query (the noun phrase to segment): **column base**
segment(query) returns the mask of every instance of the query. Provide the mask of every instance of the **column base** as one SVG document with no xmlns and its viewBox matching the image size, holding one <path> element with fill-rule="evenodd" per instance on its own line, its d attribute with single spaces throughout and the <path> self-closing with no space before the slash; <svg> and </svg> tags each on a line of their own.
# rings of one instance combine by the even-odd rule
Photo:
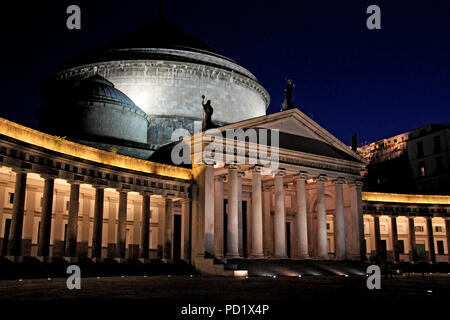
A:
<svg viewBox="0 0 450 320">
<path fill-rule="evenodd" d="M 243 259 L 243 257 L 238 254 L 229 254 L 231 255 L 227 255 L 226 258 L 229 259 Z"/>
<path fill-rule="evenodd" d="M 117 261 L 117 262 L 122 264 L 127 262 L 127 259 L 125 258 L 113 258 L 113 260 Z"/>
<path fill-rule="evenodd" d="M 308 255 L 304 255 L 306 256 L 296 256 L 291 259 L 293 260 L 312 260 L 310 256 Z"/>
<path fill-rule="evenodd" d="M 43 263 L 51 263 L 52 261 L 52 257 L 48 256 L 40 256 L 36 257 L 36 259 Z"/>
<path fill-rule="evenodd" d="M 258 260 L 262 259 L 266 259 L 266 258 L 262 253 L 260 254 L 252 255 L 248 258 L 254 260 L 260 259 Z"/>
<path fill-rule="evenodd" d="M 272 259 L 276 260 L 289 259 L 287 255 L 282 255 L 284 256 L 274 256 Z"/>
<path fill-rule="evenodd" d="M 22 263 L 24 259 L 24 256 L 4 256 L 4 258 L 14 263 Z"/>
<path fill-rule="evenodd" d="M 79 263 L 80 259 L 79 257 L 63 257 L 64 260 L 69 263 L 75 264 Z"/>
<path fill-rule="evenodd" d="M 151 263 L 151 259 L 149 258 L 140 258 L 138 259 L 141 263 L 145 264 L 149 264 Z"/>
</svg>

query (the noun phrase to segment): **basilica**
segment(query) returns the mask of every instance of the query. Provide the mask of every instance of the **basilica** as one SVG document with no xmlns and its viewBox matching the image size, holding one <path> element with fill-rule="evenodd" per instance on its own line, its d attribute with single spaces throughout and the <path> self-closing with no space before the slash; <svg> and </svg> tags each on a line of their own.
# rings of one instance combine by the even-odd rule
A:
<svg viewBox="0 0 450 320">
<path fill-rule="evenodd" d="M 138 29 L 70 60 L 50 77 L 41 91 L 45 102 L 36 113 L 40 127 L 36 130 L 0 118 L 0 256 L 19 263 L 27 256 L 47 263 L 59 258 L 75 263 L 80 259 L 152 262 L 157 259 L 168 263 L 182 259 L 204 274 L 230 275 L 230 263 L 238 261 L 333 260 L 365 260 L 375 255 L 394 262 L 411 261 L 448 262 L 450 242 L 450 197 L 375 193 L 363 192 L 362 173 L 367 163 L 362 157 L 287 101 L 279 113 L 265 114 L 270 102 L 269 94 L 252 73 L 162 18 L 157 18 Z M 213 109 L 212 120 L 217 139 L 212 139 L 207 130 L 196 130 L 196 124 L 204 122 L 201 95 L 209 99 Z M 227 136 L 230 131 L 248 132 L 252 129 L 276 134 L 264 142 Z M 181 164 L 173 160 L 174 151 L 181 142 L 191 146 L 187 159 L 196 160 Z M 224 147 L 214 149 L 214 159 L 233 159 L 233 161 L 206 161 L 203 151 L 213 143 Z M 182 139 L 173 135 L 178 129 L 186 133 Z"/>
</svg>

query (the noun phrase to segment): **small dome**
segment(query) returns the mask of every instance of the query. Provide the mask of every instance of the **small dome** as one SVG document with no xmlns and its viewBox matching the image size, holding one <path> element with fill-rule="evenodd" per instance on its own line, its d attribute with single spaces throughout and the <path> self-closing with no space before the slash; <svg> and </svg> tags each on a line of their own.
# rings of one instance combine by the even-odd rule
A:
<svg viewBox="0 0 450 320">
<path fill-rule="evenodd" d="M 137 157 L 145 158 L 149 155 L 148 134 L 148 128 L 149 118 L 126 94 L 115 88 L 113 84 L 98 74 L 73 81 L 67 81 L 58 86 L 58 90 L 44 90 L 45 105 L 38 110 L 39 129 L 48 133 L 60 136 L 64 136 L 71 140 L 105 150 L 117 149 L 119 153 Z"/>
<path fill-rule="evenodd" d="M 98 74 L 96 74 L 81 81 L 75 91 L 71 99 L 73 101 L 84 102 L 101 102 L 124 106 L 128 107 L 137 111 L 144 113 L 140 108 L 136 106 L 134 102 L 126 95 L 122 92 L 114 87 L 114 84 L 109 81 Z"/>
</svg>

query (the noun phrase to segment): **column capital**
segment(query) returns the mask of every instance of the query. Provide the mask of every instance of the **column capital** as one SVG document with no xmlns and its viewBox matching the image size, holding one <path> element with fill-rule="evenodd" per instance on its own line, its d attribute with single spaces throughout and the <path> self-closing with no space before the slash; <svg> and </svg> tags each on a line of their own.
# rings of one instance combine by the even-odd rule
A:
<svg viewBox="0 0 450 320">
<path fill-rule="evenodd" d="M 23 168 L 17 167 L 10 167 L 11 171 L 12 171 L 17 174 L 27 174 L 32 172 L 28 170 Z"/>
<path fill-rule="evenodd" d="M 345 179 L 341 177 L 339 177 L 337 178 L 332 180 L 332 183 L 336 185 L 339 184 L 343 184 L 345 183 Z"/>
<path fill-rule="evenodd" d="M 321 174 L 314 179 L 318 182 L 320 181 L 321 182 L 326 182 L 328 179 L 326 175 Z"/>
<path fill-rule="evenodd" d="M 68 184 L 73 185 L 80 185 L 84 183 L 81 181 L 70 179 L 65 179 Z"/>
<path fill-rule="evenodd" d="M 226 164 L 225 167 L 226 168 L 230 170 L 237 170 L 241 167 L 239 165 L 235 164 Z"/>
<path fill-rule="evenodd" d="M 294 174 L 294 178 L 297 180 L 305 180 L 305 182 L 308 178 L 307 172 L 301 171 L 297 172 L 299 173 Z"/>
<path fill-rule="evenodd" d="M 238 177 L 241 177 L 245 176 L 245 171 L 243 170 L 239 170 L 238 173 Z"/>
<path fill-rule="evenodd" d="M 284 176 L 286 175 L 286 171 L 283 169 L 279 169 L 273 174 L 276 176 Z"/>
<path fill-rule="evenodd" d="M 260 174 L 262 173 L 262 166 L 258 165 L 256 165 L 254 166 L 249 170 L 253 173 Z"/>
<path fill-rule="evenodd" d="M 361 188 L 363 186 L 363 182 L 358 180 L 355 180 L 349 183 L 349 185 L 353 187 Z"/>
<path fill-rule="evenodd" d="M 46 173 L 42 173 L 41 172 L 40 177 L 46 180 L 49 179 L 53 179 L 53 180 L 59 177 L 56 176 L 51 174 Z M 23 172 L 21 173 L 25 173 L 27 172 Z"/>
<path fill-rule="evenodd" d="M 90 185 L 95 189 L 97 190 L 98 189 L 103 189 L 103 190 L 107 188 L 107 186 L 103 185 L 95 184 Z"/>
<path fill-rule="evenodd" d="M 146 191 L 148 190 L 139 192 L 140 195 L 143 196 L 150 196 L 154 194 L 152 191 Z"/>
</svg>

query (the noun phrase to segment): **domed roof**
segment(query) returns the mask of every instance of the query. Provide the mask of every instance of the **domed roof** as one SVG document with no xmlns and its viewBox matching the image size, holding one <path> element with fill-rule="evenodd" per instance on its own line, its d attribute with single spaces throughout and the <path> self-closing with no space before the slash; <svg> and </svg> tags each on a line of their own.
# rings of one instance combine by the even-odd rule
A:
<svg viewBox="0 0 450 320">
<path fill-rule="evenodd" d="M 141 49 L 148 49 L 152 48 L 181 50 L 205 54 L 227 60 L 234 63 L 234 61 L 222 55 L 203 42 L 187 34 L 174 24 L 161 17 L 159 17 L 146 23 L 134 31 L 120 36 L 110 41 L 104 45 L 93 49 L 70 60 L 61 68 L 64 69 L 91 63 L 118 60 L 151 59 L 172 58 L 166 56 L 162 57 L 160 53 L 156 54 L 151 52 L 143 53 Z"/>
<path fill-rule="evenodd" d="M 132 48 L 152 48 L 181 49 L 191 51 L 210 52 L 208 53 L 218 54 L 211 47 L 199 40 L 185 33 L 177 26 L 161 17 L 155 19 L 146 23 L 133 32 L 120 36 L 106 44 L 105 48 L 113 49 Z"/>
<path fill-rule="evenodd" d="M 96 74 L 81 81 L 78 86 L 77 86 L 73 95 L 71 98 L 74 101 L 99 102 L 102 102 L 119 105 L 128 107 L 128 108 L 144 113 L 140 108 L 136 106 L 134 102 L 126 95 L 122 92 L 114 87 L 114 84 L 98 74 Z"/>
</svg>

